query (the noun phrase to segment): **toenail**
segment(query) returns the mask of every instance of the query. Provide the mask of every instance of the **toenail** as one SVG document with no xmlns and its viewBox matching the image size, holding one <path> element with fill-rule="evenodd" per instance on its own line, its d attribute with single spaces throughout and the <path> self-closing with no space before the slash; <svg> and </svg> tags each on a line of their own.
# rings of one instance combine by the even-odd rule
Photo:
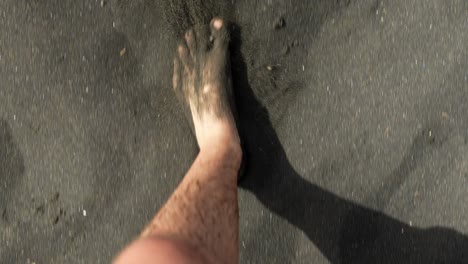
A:
<svg viewBox="0 0 468 264">
<path fill-rule="evenodd" d="M 213 25 L 216 29 L 220 30 L 223 25 L 223 21 L 220 19 L 215 19 L 213 23 Z"/>
<path fill-rule="evenodd" d="M 180 55 L 181 55 L 185 53 L 185 50 L 183 46 L 181 44 L 178 48 L 178 51 Z"/>
</svg>

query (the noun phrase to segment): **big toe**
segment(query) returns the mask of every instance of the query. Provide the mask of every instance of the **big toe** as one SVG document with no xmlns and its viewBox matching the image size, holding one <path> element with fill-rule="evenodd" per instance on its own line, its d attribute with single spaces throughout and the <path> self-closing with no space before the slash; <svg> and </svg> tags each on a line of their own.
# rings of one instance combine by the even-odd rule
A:
<svg viewBox="0 0 468 264">
<path fill-rule="evenodd" d="M 229 34 L 226 23 L 223 19 L 219 18 L 213 18 L 210 24 L 211 34 L 214 49 L 215 48 L 226 48 L 229 42 Z"/>
</svg>

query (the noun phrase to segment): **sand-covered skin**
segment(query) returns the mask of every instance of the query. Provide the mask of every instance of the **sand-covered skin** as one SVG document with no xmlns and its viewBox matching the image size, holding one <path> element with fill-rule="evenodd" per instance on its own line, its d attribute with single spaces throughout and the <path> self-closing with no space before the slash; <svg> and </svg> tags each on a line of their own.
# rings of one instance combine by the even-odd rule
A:
<svg viewBox="0 0 468 264">
<path fill-rule="evenodd" d="M 236 1 L 220 6 L 221 1 L 171 1 L 132 1 L 21 1 L 5 0 L 0 2 L 0 263 L 108 263 L 117 252 L 137 235 L 175 188 L 196 154 L 196 142 L 171 89 L 175 41 L 190 23 L 208 20 L 214 12 L 236 22 L 231 50 L 234 89 L 237 99 L 241 135 L 249 156 L 247 172 L 240 194 L 240 263 L 468 263 L 468 162 L 468 51 L 468 5 L 465 0 L 389 1 L 268 0 L 254 1 Z M 167 23 L 172 16 L 178 16 L 180 24 Z"/>
</svg>

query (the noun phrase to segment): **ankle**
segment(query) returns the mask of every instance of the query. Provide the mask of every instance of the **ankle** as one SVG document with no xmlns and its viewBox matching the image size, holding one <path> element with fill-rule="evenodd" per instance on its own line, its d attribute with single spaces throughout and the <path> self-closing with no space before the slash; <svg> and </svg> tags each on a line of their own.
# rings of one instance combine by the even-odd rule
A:
<svg viewBox="0 0 468 264">
<path fill-rule="evenodd" d="M 240 168 L 243 153 L 239 141 L 234 141 L 227 139 L 217 138 L 219 139 L 214 139 L 208 144 L 200 147 L 200 152 L 199 154 L 202 159 L 207 161 L 214 162 L 219 165 L 227 168 L 235 170 L 237 172 Z"/>
<path fill-rule="evenodd" d="M 240 144 L 240 141 L 237 129 L 233 121 L 228 119 L 215 119 L 202 122 L 195 122 L 195 126 L 196 136 L 199 147 L 201 150 L 206 149 L 221 148 L 227 146 L 235 147 Z"/>
</svg>

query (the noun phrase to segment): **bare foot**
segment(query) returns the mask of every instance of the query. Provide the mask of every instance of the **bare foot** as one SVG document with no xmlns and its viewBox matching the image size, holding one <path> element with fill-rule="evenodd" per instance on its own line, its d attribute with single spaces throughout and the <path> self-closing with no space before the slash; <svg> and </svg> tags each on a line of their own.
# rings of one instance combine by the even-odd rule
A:
<svg viewBox="0 0 468 264">
<path fill-rule="evenodd" d="M 214 18 L 208 26 L 196 26 L 186 32 L 184 40 L 178 47 L 174 63 L 173 87 L 178 98 L 191 114 L 198 144 L 201 152 L 217 149 L 232 151 L 240 162 L 242 153 L 240 145 L 240 141 L 233 113 L 234 107 L 230 64 L 229 45 L 229 34 L 226 23 L 221 18 Z"/>
</svg>

